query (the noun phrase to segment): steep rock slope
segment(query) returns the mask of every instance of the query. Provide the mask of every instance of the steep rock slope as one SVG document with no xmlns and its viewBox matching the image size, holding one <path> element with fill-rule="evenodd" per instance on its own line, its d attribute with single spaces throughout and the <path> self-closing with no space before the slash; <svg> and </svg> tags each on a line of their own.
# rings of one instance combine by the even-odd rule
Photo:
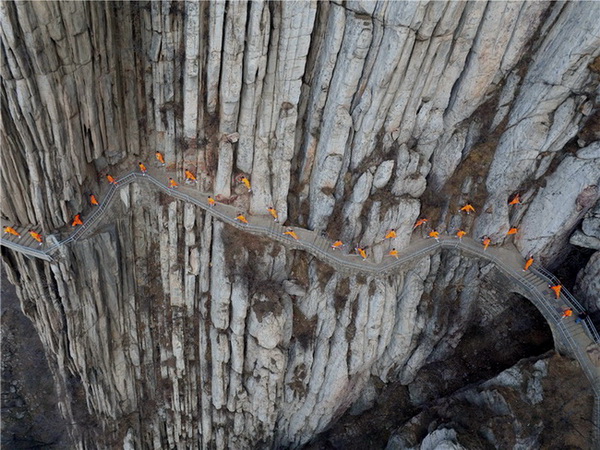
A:
<svg viewBox="0 0 600 450">
<path fill-rule="evenodd" d="M 53 233 L 80 211 L 88 211 L 87 194 L 98 191 L 104 173 L 123 173 L 162 150 L 170 167 L 195 170 L 200 176 L 199 187 L 230 198 L 257 215 L 273 204 L 287 223 L 321 230 L 333 238 L 369 246 L 370 256 L 380 260 L 390 247 L 382 238 L 388 228 L 397 228 L 396 248 L 407 246 L 415 219 L 426 215 L 435 229 L 453 233 L 459 227 L 502 243 L 509 224 L 521 229 L 515 241 L 519 249 L 549 264 L 559 264 L 571 234 L 581 222 L 584 235 L 599 238 L 598 229 L 580 221 L 598 200 L 598 83 L 600 44 L 600 5 L 595 3 L 503 2 L 161 2 L 127 3 L 2 3 L 2 215 L 11 221 Z M 473 311 L 489 266 L 451 253 L 425 258 L 402 275 L 376 280 L 358 276 L 346 278 L 308 256 L 234 231 L 188 206 L 136 186 L 127 189 L 100 232 L 65 251 L 57 264 L 42 263 L 2 250 L 26 311 L 41 335 L 57 377 L 63 413 L 73 422 L 74 380 L 79 380 L 96 427 L 73 426 L 74 440 L 132 447 L 301 445 L 347 409 L 371 376 L 410 383 L 424 364 L 449 356 L 469 323 L 482 321 Z M 593 276 L 583 274 L 581 287 L 595 309 Z M 234 178 L 246 172 L 254 186 L 251 196 Z M 457 209 L 468 201 L 476 205 L 476 215 L 461 215 Z M 506 201 L 518 191 L 524 204 L 509 210 Z M 597 256 L 584 273 L 597 273 Z M 502 308 L 490 306 L 486 314 L 497 315 Z"/>
</svg>

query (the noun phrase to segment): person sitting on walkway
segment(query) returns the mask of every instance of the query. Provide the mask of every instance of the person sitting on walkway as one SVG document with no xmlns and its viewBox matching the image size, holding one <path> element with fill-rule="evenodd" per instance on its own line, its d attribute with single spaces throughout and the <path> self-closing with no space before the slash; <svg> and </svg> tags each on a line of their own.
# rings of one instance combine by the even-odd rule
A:
<svg viewBox="0 0 600 450">
<path fill-rule="evenodd" d="M 394 256 L 397 260 L 399 256 L 399 252 L 395 249 L 397 248 L 392 248 L 388 254 L 388 256 Z"/>
<path fill-rule="evenodd" d="M 527 260 L 523 269 L 523 271 L 525 271 L 529 270 L 534 261 L 534 259 L 531 255 Z"/>
<path fill-rule="evenodd" d="M 456 234 L 456 235 L 459 239 L 460 240 L 467 234 L 464 230 L 460 229 L 459 229 Z"/>
<path fill-rule="evenodd" d="M 562 288 L 562 285 L 549 285 L 550 289 L 554 291 L 556 298 L 556 299 L 560 299 L 561 292 Z"/>
<path fill-rule="evenodd" d="M 429 232 L 429 237 L 436 239 L 438 242 L 439 240 L 439 232 L 435 231 L 437 230 L 433 230 Z"/>
<path fill-rule="evenodd" d="M 416 221 L 413 227 L 413 230 L 427 223 L 428 221 L 429 220 L 425 218 L 421 218 Z"/>
<path fill-rule="evenodd" d="M 186 169 L 184 173 L 185 173 L 186 180 L 186 184 L 189 183 L 197 183 L 197 179 L 196 177 L 190 170 Z"/>
<path fill-rule="evenodd" d="M 485 236 L 482 241 L 482 243 L 484 247 L 484 250 L 485 252 L 491 243 L 491 239 L 489 237 Z"/>
<path fill-rule="evenodd" d="M 179 185 L 178 184 L 173 178 L 169 178 L 169 188 L 173 189 L 178 188 Z"/>
<path fill-rule="evenodd" d="M 331 244 L 331 248 L 335 250 L 336 249 L 341 249 L 344 245 L 342 241 L 340 240 L 338 240 Z"/>
<path fill-rule="evenodd" d="M 95 206 L 99 206 L 99 204 L 94 194 L 91 194 L 90 197 L 90 201 L 91 205 Z"/>
<path fill-rule="evenodd" d="M 397 237 L 396 230 L 394 229 L 390 229 L 385 236 L 385 239 L 394 239 Z"/>
<path fill-rule="evenodd" d="M 568 318 L 566 317 L 571 317 L 573 315 L 573 311 L 572 308 L 565 308 L 561 317 L 561 319 Z"/>
<path fill-rule="evenodd" d="M 29 233 L 39 244 L 41 246 L 43 242 L 42 236 L 38 233 L 32 230 L 29 230 Z"/>
<path fill-rule="evenodd" d="M 18 237 L 21 238 L 21 234 L 18 232 L 13 228 L 9 226 L 5 227 L 4 228 L 4 233 L 7 233 Z"/>
<path fill-rule="evenodd" d="M 82 222 L 80 214 L 76 214 L 72 222 L 72 226 L 75 227 L 78 225 L 83 225 L 83 220 Z"/>
<path fill-rule="evenodd" d="M 518 228 L 516 227 L 512 227 L 508 230 L 507 235 L 513 235 L 517 233 L 518 232 Z"/>
<path fill-rule="evenodd" d="M 156 159 L 158 160 L 162 167 L 163 166 L 165 165 L 164 155 L 163 157 L 162 153 L 157 151 L 155 155 L 156 155 Z"/>
<path fill-rule="evenodd" d="M 367 259 L 367 254 L 365 250 L 365 248 L 357 246 L 355 249 L 358 254 L 365 260 Z"/>
<path fill-rule="evenodd" d="M 298 236 L 292 228 L 287 228 L 287 231 L 286 231 L 282 234 L 287 235 L 288 235 L 295 239 L 295 240 L 299 240 L 299 238 Z"/>
<path fill-rule="evenodd" d="M 470 214 L 470 212 L 475 212 L 475 209 L 471 204 L 467 203 L 461 208 L 460 209 L 460 210 L 465 212 L 468 214 Z"/>
<path fill-rule="evenodd" d="M 520 196 L 518 193 L 512 198 L 514 199 L 510 200 L 508 204 L 511 206 L 513 206 L 521 204 Z"/>
<path fill-rule="evenodd" d="M 251 192 L 252 191 L 251 186 L 251 184 L 249 180 L 246 176 L 242 176 L 240 179 L 240 181 L 244 184 L 248 191 L 249 192 Z"/>
<path fill-rule="evenodd" d="M 147 171 L 147 169 L 145 165 L 141 162 L 138 163 L 142 175 L 146 175 Z"/>
<path fill-rule="evenodd" d="M 278 214 L 276 210 L 272 207 L 274 206 L 268 206 L 267 209 L 268 211 L 274 219 L 274 222 L 279 222 L 278 218 Z"/>
<path fill-rule="evenodd" d="M 208 195 L 208 199 L 207 199 L 209 206 L 214 207 L 216 203 L 216 202 L 213 197 L 209 196 Z"/>
<path fill-rule="evenodd" d="M 111 174 L 106 174 L 106 177 L 109 183 L 110 184 L 117 185 L 118 183 L 115 178 L 110 175 Z"/>
<path fill-rule="evenodd" d="M 245 224 L 249 224 L 249 223 L 245 216 L 242 212 L 239 212 L 237 216 L 236 217 L 237 220 Z"/>
</svg>

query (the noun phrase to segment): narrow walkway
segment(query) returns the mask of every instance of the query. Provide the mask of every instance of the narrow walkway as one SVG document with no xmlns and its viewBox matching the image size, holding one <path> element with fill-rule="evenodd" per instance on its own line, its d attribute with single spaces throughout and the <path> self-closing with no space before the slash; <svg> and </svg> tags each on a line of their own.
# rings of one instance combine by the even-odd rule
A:
<svg viewBox="0 0 600 450">
<path fill-rule="evenodd" d="M 79 226 L 66 238 L 61 241 L 50 235 L 41 247 L 28 233 L 29 227 L 20 226 L 2 221 L 2 227 L 11 226 L 21 233 L 21 238 L 5 233 L 0 240 L 0 244 L 31 257 L 39 258 L 50 262 L 54 259 L 52 255 L 59 248 L 81 239 L 93 232 L 111 204 L 117 191 L 133 182 L 147 183 L 178 199 L 192 203 L 202 208 L 209 214 L 239 229 L 275 240 L 290 248 L 305 250 L 345 275 L 360 273 L 376 277 L 383 277 L 402 268 L 414 260 L 444 249 L 455 249 L 492 263 L 505 275 L 515 282 L 540 311 L 553 329 L 555 339 L 559 339 L 567 351 L 579 361 L 595 392 L 594 420 L 597 434 L 600 421 L 600 361 L 598 356 L 600 337 L 589 317 L 582 323 L 575 322 L 578 313 L 583 311 L 582 307 L 567 289 L 562 290 L 560 299 L 556 299 L 548 285 L 558 284 L 558 280 L 544 268 L 535 264 L 526 273 L 522 269 L 524 260 L 514 247 L 491 247 L 484 251 L 483 245 L 465 236 L 460 241 L 457 237 L 441 236 L 438 240 L 413 237 L 409 246 L 401 251 L 398 258 L 388 257 L 377 263 L 369 259 L 365 260 L 347 250 L 331 250 L 331 242 L 316 232 L 301 228 L 293 228 L 299 239 L 295 239 L 282 233 L 288 228 L 274 222 L 270 216 L 248 216 L 249 224 L 242 223 L 236 219 L 240 208 L 218 203 L 212 207 L 208 203 L 209 193 L 202 193 L 196 189 L 181 185 L 175 189 L 167 187 L 169 176 L 176 178 L 176 173 L 157 169 L 150 169 L 146 175 L 134 171 L 118 179 L 118 184 L 110 186 L 105 192 L 102 202 L 83 218 L 85 226 Z M 572 308 L 575 314 L 571 317 L 561 318 L 564 308 Z"/>
</svg>

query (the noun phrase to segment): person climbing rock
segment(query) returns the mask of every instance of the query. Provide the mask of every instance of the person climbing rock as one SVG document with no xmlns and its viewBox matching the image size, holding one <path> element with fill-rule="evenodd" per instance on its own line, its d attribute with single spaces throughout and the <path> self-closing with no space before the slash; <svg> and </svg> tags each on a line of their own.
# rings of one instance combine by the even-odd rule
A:
<svg viewBox="0 0 600 450">
<path fill-rule="evenodd" d="M 32 237 L 34 239 L 38 242 L 40 246 L 42 245 L 43 241 L 41 234 L 38 233 L 32 230 L 29 230 L 29 233 Z"/>
<path fill-rule="evenodd" d="M 13 228 L 9 226 L 5 226 L 7 227 L 4 227 L 4 231 L 5 235 L 7 233 L 18 237 L 21 238 L 21 234 L 19 233 Z"/>
<path fill-rule="evenodd" d="M 355 249 L 358 254 L 365 260 L 367 259 L 367 254 L 365 248 L 357 246 Z"/>
<path fill-rule="evenodd" d="M 111 174 L 106 174 L 106 177 L 109 183 L 110 184 L 117 185 L 118 183 L 115 178 L 110 175 Z"/>
<path fill-rule="evenodd" d="M 439 232 L 435 231 L 437 230 L 433 230 L 428 233 L 429 237 L 433 238 L 439 241 Z"/>
<path fill-rule="evenodd" d="M 460 240 L 467 234 L 464 230 L 460 229 L 459 229 L 456 234 L 456 235 L 459 239 Z"/>
<path fill-rule="evenodd" d="M 556 299 L 560 299 L 561 292 L 562 288 L 562 285 L 549 285 L 550 289 L 555 292 Z"/>
<path fill-rule="evenodd" d="M 142 175 L 146 175 L 147 173 L 147 169 L 145 165 L 141 162 L 138 163 Z"/>
<path fill-rule="evenodd" d="M 336 249 L 341 249 L 344 245 L 342 241 L 340 240 L 338 240 L 331 244 L 331 248 L 335 250 Z"/>
<path fill-rule="evenodd" d="M 195 175 L 189 170 L 186 169 L 184 173 L 185 173 L 186 181 L 184 182 L 189 183 L 197 183 L 197 179 Z"/>
<path fill-rule="evenodd" d="M 216 202 L 213 197 L 209 196 L 208 195 L 208 199 L 207 199 L 209 206 L 214 207 L 216 203 Z"/>
<path fill-rule="evenodd" d="M 274 206 L 268 206 L 267 209 L 268 211 L 274 219 L 274 222 L 279 222 L 278 218 L 278 214 L 276 210 L 272 207 Z"/>
<path fill-rule="evenodd" d="M 90 201 L 91 205 L 95 206 L 99 206 L 99 204 L 94 194 L 91 194 L 90 197 Z"/>
<path fill-rule="evenodd" d="M 534 259 L 531 255 L 527 260 L 523 269 L 523 271 L 525 271 L 529 270 L 534 261 Z"/>
<path fill-rule="evenodd" d="M 394 256 L 397 260 L 399 256 L 399 252 L 395 249 L 397 248 L 392 248 L 388 254 L 390 256 Z"/>
<path fill-rule="evenodd" d="M 249 192 L 251 192 L 252 191 L 251 186 L 251 184 L 249 180 L 246 176 L 242 176 L 240 179 L 240 181 L 244 184 L 248 191 Z"/>
<path fill-rule="evenodd" d="M 571 317 L 573 315 L 573 311 L 572 308 L 565 308 L 561 317 L 561 319 L 568 318 L 566 317 Z"/>
<path fill-rule="evenodd" d="M 416 221 L 413 227 L 413 230 L 427 223 L 428 221 L 429 220 L 425 218 L 421 218 Z"/>
<path fill-rule="evenodd" d="M 507 203 L 511 206 L 513 206 L 521 204 L 520 196 L 518 193 Z"/>
<path fill-rule="evenodd" d="M 162 153 L 157 151 L 155 155 L 156 155 L 156 159 L 158 160 L 162 167 L 163 166 L 165 165 L 165 162 L 164 157 Z"/>
<path fill-rule="evenodd" d="M 460 209 L 460 210 L 465 212 L 468 214 L 472 213 L 470 212 L 475 212 L 475 209 L 471 204 L 467 203 L 461 208 Z"/>
<path fill-rule="evenodd" d="M 491 239 L 489 237 L 485 236 L 482 241 L 482 243 L 484 247 L 484 250 L 485 252 L 491 243 Z"/>
<path fill-rule="evenodd" d="M 176 189 L 174 188 L 178 188 L 179 185 L 178 184 L 173 178 L 169 178 L 169 188 Z"/>
<path fill-rule="evenodd" d="M 240 211 L 236 217 L 237 220 L 243 223 L 247 224 L 249 223 L 248 221 L 242 212 L 241 213 Z"/>
<path fill-rule="evenodd" d="M 385 236 L 385 239 L 393 239 L 397 237 L 396 230 L 394 229 L 390 229 Z"/>
<path fill-rule="evenodd" d="M 292 228 L 287 228 L 287 231 L 286 231 L 282 234 L 287 235 L 288 235 L 295 239 L 295 240 L 299 240 L 299 238 L 298 236 Z"/>
<path fill-rule="evenodd" d="M 512 227 L 508 230 L 507 235 L 514 235 L 518 232 L 518 228 L 514 227 Z"/>
<path fill-rule="evenodd" d="M 76 214 L 72 222 L 72 226 L 75 227 L 78 225 L 83 225 L 83 220 L 82 222 L 80 214 Z"/>
</svg>

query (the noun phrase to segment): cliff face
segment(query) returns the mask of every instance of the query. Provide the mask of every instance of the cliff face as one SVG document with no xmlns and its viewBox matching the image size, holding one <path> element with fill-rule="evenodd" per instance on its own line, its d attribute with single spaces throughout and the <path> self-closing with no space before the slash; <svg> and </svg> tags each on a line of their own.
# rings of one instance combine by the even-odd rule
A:
<svg viewBox="0 0 600 450">
<path fill-rule="evenodd" d="M 380 260 L 389 249 L 381 238 L 390 227 L 397 230 L 396 248 L 407 246 L 416 218 L 425 216 L 439 232 L 461 229 L 503 244 L 509 225 L 520 227 L 515 243 L 519 250 L 553 266 L 561 264 L 571 243 L 598 250 L 600 158 L 598 96 L 600 65 L 600 5 L 595 3 L 505 2 L 208 2 L 162 2 L 126 3 L 2 3 L 2 214 L 8 220 L 53 234 L 86 206 L 89 192 L 99 192 L 104 173 L 123 174 L 162 150 L 170 167 L 199 173 L 199 189 L 236 197 L 239 207 L 259 215 L 273 204 L 284 222 L 326 232 L 329 237 L 368 246 L 371 256 Z M 124 191 L 97 233 L 65 250 L 57 263 L 41 263 L 3 249 L 3 257 L 26 311 L 43 339 L 59 389 L 62 411 L 73 423 L 75 441 L 139 447 L 300 445 L 322 430 L 357 399 L 370 377 L 410 384 L 423 365 L 449 357 L 471 323 L 492 325 L 512 305 L 501 290 L 483 282 L 490 267 L 452 252 L 425 258 L 405 273 L 385 279 L 345 277 L 306 254 L 232 230 L 191 206 L 135 184 Z M 596 310 L 598 252 L 579 277 L 582 300 Z M 90 416 L 83 425 L 70 408 L 85 396 Z M 241 172 L 249 175 L 253 188 L 251 195 L 233 179 Z M 506 202 L 519 192 L 524 204 L 509 210 Z M 457 209 L 469 201 L 477 212 L 467 217 Z"/>
</svg>

